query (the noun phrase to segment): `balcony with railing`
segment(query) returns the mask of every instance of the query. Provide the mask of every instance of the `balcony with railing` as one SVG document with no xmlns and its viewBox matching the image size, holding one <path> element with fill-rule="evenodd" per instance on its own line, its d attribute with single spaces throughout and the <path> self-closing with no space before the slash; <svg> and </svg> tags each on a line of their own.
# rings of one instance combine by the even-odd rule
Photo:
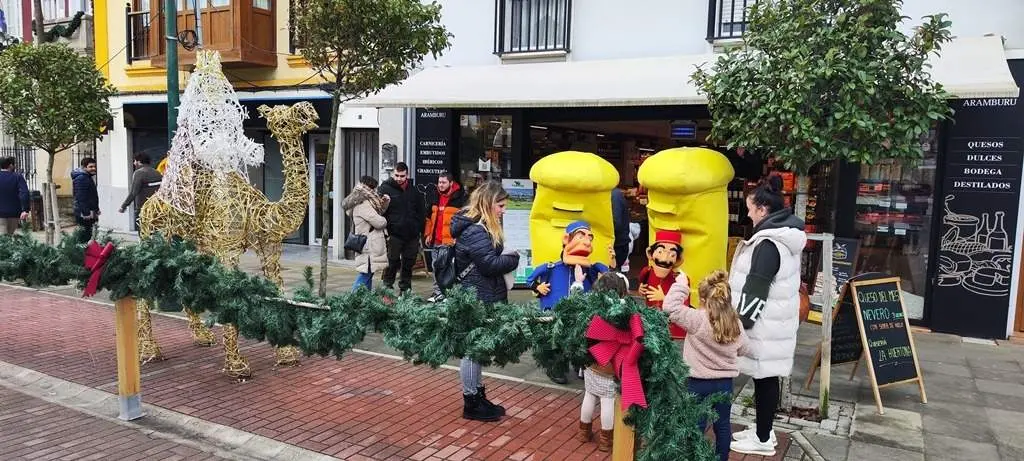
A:
<svg viewBox="0 0 1024 461">
<path fill-rule="evenodd" d="M 495 34 L 494 53 L 501 56 L 528 53 L 558 52 L 565 53 L 570 52 L 572 0 L 495 0 Z"/>
<path fill-rule="evenodd" d="M 745 33 L 748 26 L 748 13 L 755 0 L 709 0 L 707 35 L 707 40 L 712 41 L 734 39 L 740 39 Z"/>
<path fill-rule="evenodd" d="M 277 65 L 277 52 L 275 16 L 276 1 L 268 0 L 171 0 L 177 3 L 177 28 L 179 37 L 196 38 L 196 6 L 197 2 L 201 23 L 203 48 L 220 52 L 222 64 L 226 67 L 272 67 Z M 164 33 L 163 2 L 169 0 L 135 0 L 141 4 L 135 11 L 149 11 L 148 42 L 146 46 L 151 65 L 165 69 L 167 44 Z M 178 64 L 180 68 L 187 68 L 195 63 L 195 51 L 178 46 Z"/>
<path fill-rule="evenodd" d="M 73 49 L 81 53 L 89 55 L 93 53 L 94 40 L 93 35 L 93 14 L 92 1 L 86 0 L 41 0 L 40 4 L 46 30 L 52 32 L 61 31 L 55 36 L 49 38 L 66 44 Z M 34 11 L 33 7 L 29 6 L 32 2 L 25 2 L 25 9 L 30 15 Z M 33 19 L 28 25 L 33 24 Z M 31 33 L 27 35 L 35 36 Z"/>
</svg>

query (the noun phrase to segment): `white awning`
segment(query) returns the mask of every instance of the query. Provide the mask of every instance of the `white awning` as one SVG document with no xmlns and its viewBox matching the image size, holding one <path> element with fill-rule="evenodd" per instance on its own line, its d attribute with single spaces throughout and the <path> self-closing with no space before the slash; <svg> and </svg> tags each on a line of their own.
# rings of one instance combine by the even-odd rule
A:
<svg viewBox="0 0 1024 461">
<path fill-rule="evenodd" d="M 706 104 L 707 100 L 689 80 L 696 66 L 713 62 L 713 54 L 653 58 L 513 64 L 429 68 L 416 73 L 400 84 L 389 87 L 377 94 L 361 100 L 347 102 L 348 106 L 378 107 L 487 108 L 652 106 Z M 974 37 L 957 39 L 946 44 L 940 57 L 932 59 L 932 76 L 955 98 L 1017 97 L 1018 89 L 1010 73 L 1000 37 Z"/>
<path fill-rule="evenodd" d="M 958 38 L 942 46 L 940 57 L 931 59 L 932 68 L 931 73 L 934 80 L 943 85 L 944 89 L 956 99 L 1018 97 L 1019 90 L 1009 69 L 1001 36 Z"/>
</svg>

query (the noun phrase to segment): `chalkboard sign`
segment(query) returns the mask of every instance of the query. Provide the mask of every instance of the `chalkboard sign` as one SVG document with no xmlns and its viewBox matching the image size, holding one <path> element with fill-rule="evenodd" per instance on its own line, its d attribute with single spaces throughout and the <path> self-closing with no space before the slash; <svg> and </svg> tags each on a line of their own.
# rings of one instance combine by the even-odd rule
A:
<svg viewBox="0 0 1024 461">
<path fill-rule="evenodd" d="M 873 273 L 862 274 L 852 278 L 846 275 L 843 280 L 833 312 L 833 317 L 831 339 L 831 366 L 849 363 L 857 363 L 862 359 L 864 348 L 855 312 L 856 308 L 848 282 L 889 278 L 889 274 Z M 819 345 L 811 365 L 805 385 L 805 389 L 809 389 L 816 372 L 821 364 L 821 346 Z M 851 380 L 858 369 L 854 367 L 850 375 Z"/>
<path fill-rule="evenodd" d="M 863 346 L 861 341 L 855 313 L 855 307 L 848 289 L 843 289 L 842 300 L 835 308 L 832 329 L 831 363 L 834 365 L 859 361 L 863 353 Z"/>
<path fill-rule="evenodd" d="M 860 241 L 856 239 L 842 238 L 835 238 L 833 241 L 832 262 L 833 288 L 835 296 L 833 299 L 838 303 L 844 296 L 841 290 L 845 288 L 845 284 L 852 278 L 855 271 L 855 262 L 857 261 Z M 813 303 L 808 318 L 808 322 L 820 324 L 822 307 Z M 823 273 L 819 271 L 815 280 L 814 297 L 822 296 L 822 291 L 824 284 Z"/>
<path fill-rule="evenodd" d="M 878 389 L 889 385 L 916 381 L 920 386 L 922 401 L 926 402 L 923 380 L 921 376 L 912 335 L 902 302 L 900 279 L 880 272 L 862 274 L 852 278 L 843 286 L 833 313 L 831 356 L 831 365 L 855 363 L 849 379 L 854 377 L 861 359 L 867 358 L 872 387 L 880 413 L 884 413 Z M 821 346 L 819 345 L 807 377 L 805 389 L 809 388 L 821 361 Z"/>
<path fill-rule="evenodd" d="M 923 380 L 921 375 L 914 344 L 903 304 L 899 277 L 851 281 L 848 285 L 856 309 L 854 310 L 863 346 L 867 352 L 866 357 L 879 412 L 883 412 L 878 388 L 885 386 L 914 381 L 919 383 L 923 402 L 926 402 Z"/>
<path fill-rule="evenodd" d="M 854 282 L 851 286 L 857 311 L 858 322 L 864 334 L 864 343 L 870 352 L 870 360 L 874 369 L 875 381 L 880 386 L 914 379 L 918 377 L 916 361 L 911 341 L 908 322 L 905 316 L 900 292 L 899 279 L 892 278 L 865 282 Z"/>
</svg>

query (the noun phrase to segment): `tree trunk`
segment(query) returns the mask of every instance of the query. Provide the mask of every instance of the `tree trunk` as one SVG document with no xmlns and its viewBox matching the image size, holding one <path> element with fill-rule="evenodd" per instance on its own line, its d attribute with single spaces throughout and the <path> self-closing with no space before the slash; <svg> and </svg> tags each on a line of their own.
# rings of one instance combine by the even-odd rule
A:
<svg viewBox="0 0 1024 461">
<path fill-rule="evenodd" d="M 47 152 L 47 160 L 46 180 L 42 192 L 44 196 L 44 210 L 45 236 L 47 245 L 55 245 L 56 221 L 58 218 L 55 188 L 53 181 L 53 167 L 55 154 Z"/>
<path fill-rule="evenodd" d="M 320 266 L 320 277 L 318 294 L 321 298 L 326 297 L 328 266 L 328 247 L 332 222 L 331 194 L 334 170 L 333 166 L 338 126 L 338 121 L 341 101 L 340 88 L 336 88 L 332 96 L 332 111 L 328 150 L 326 155 L 321 205 L 322 220 Z"/>
<path fill-rule="evenodd" d="M 45 32 L 44 18 L 42 11 L 42 0 L 33 0 L 33 8 L 34 32 L 36 36 L 35 43 L 38 44 L 42 43 L 42 38 Z"/>
</svg>

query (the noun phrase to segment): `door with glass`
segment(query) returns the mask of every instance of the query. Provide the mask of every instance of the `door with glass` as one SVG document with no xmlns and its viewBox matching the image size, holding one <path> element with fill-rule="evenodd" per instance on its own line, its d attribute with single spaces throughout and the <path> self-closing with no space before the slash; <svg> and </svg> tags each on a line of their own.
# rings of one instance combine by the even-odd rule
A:
<svg viewBox="0 0 1024 461">
<path fill-rule="evenodd" d="M 329 195 L 325 196 L 323 189 L 329 143 L 329 135 L 323 134 L 314 134 L 309 137 L 309 162 L 311 166 L 310 171 L 311 178 L 310 183 L 312 187 L 309 214 L 313 217 L 310 232 L 310 241 L 317 245 L 321 244 L 321 238 L 323 234 L 323 227 L 324 219 L 323 206 L 324 200 L 327 200 L 328 214 L 333 211 L 333 198 Z M 333 229 L 328 229 L 329 245 L 334 245 Z"/>
</svg>

